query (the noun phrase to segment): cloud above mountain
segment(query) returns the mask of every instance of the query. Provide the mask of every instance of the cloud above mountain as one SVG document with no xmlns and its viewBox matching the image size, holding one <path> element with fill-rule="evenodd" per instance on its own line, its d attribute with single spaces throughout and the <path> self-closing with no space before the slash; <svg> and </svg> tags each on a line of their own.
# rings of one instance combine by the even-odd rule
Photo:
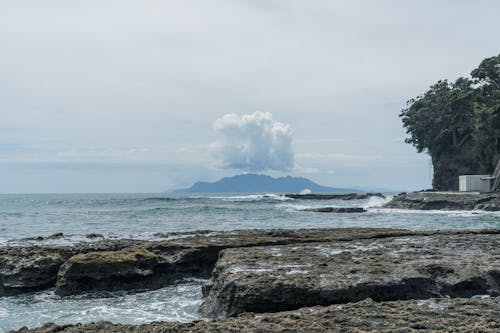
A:
<svg viewBox="0 0 500 333">
<path fill-rule="evenodd" d="M 229 168 L 247 171 L 267 171 L 271 170 L 282 171 L 289 171 L 295 166 L 294 155 L 292 147 L 293 131 L 289 125 L 277 121 L 273 119 L 273 115 L 269 112 L 257 111 L 251 114 L 238 115 L 233 113 L 225 115 L 215 121 L 213 125 L 217 138 L 216 142 L 211 145 L 213 154 L 222 168 Z"/>
</svg>

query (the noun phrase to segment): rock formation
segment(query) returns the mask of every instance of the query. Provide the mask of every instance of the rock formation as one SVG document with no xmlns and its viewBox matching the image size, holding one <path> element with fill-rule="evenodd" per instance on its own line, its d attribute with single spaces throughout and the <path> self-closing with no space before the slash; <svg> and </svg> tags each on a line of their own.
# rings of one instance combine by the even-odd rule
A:
<svg viewBox="0 0 500 333">
<path fill-rule="evenodd" d="M 452 329 L 456 332 L 495 332 L 499 331 L 500 291 L 500 229 L 457 231 L 411 231 L 395 229 L 348 228 L 342 229 L 258 230 L 176 234 L 168 241 L 107 240 L 64 247 L 37 246 L 0 248 L 0 295 L 9 295 L 56 286 L 56 293 L 62 296 L 96 291 L 128 290 L 135 291 L 164 287 L 187 277 L 212 278 L 203 288 L 204 300 L 201 309 L 202 315 L 223 320 L 184 323 L 154 323 L 134 326 L 107 323 L 81 324 L 59 326 L 50 324 L 38 329 L 20 329 L 21 333 L 144 332 L 256 332 L 300 331 L 363 332 L 373 330 L 384 332 L 440 331 Z"/>
<path fill-rule="evenodd" d="M 393 198 L 391 201 L 384 205 L 384 208 L 410 209 L 419 210 L 477 210 L 500 211 L 500 193 L 483 193 L 483 194 L 464 192 L 415 192 L 411 193 L 402 193 Z"/>
<path fill-rule="evenodd" d="M 434 297 L 469 297 L 482 294 L 495 296 L 500 295 L 500 266 L 499 235 L 495 233 L 462 234 L 446 233 L 379 239 L 357 240 L 345 243 L 337 242 L 309 244 L 297 244 L 282 246 L 254 247 L 250 250 L 229 249 L 222 252 L 214 270 L 211 284 L 205 288 L 206 298 L 202 306 L 202 313 L 210 317 L 221 318 L 245 312 L 273 312 L 296 309 L 301 307 L 355 302 L 368 298 L 380 301 L 423 299 Z"/>
<path fill-rule="evenodd" d="M 61 325 L 48 324 L 43 327 L 35 329 L 20 329 L 17 333 L 126 333 L 213 332 L 253 333 L 258 332 L 331 332 L 336 333 L 355 332 L 359 333 L 370 332 L 390 333 L 399 332 L 411 333 L 415 332 L 472 332 L 495 333 L 500 331 L 500 298 L 488 299 L 438 299 L 385 302 L 375 302 L 370 300 L 354 303 L 324 307 L 319 306 L 284 312 L 260 314 L 247 313 L 228 319 L 213 321 L 198 321 L 190 323 L 176 323 L 158 322 L 141 325 L 125 325 L 102 322 L 89 324 Z"/>
<path fill-rule="evenodd" d="M 185 277 L 209 278 L 220 251 L 226 248 L 316 242 L 326 242 L 336 240 L 348 240 L 360 238 L 383 237 L 409 234 L 409 231 L 388 229 L 351 229 L 262 230 L 173 234 L 176 239 L 164 241 L 105 240 L 92 243 L 83 243 L 72 246 L 56 246 L 0 247 L 0 295 L 11 295 L 53 287 L 57 284 L 56 292 L 61 295 L 66 295 L 103 290 L 157 289 L 168 285 Z"/>
</svg>

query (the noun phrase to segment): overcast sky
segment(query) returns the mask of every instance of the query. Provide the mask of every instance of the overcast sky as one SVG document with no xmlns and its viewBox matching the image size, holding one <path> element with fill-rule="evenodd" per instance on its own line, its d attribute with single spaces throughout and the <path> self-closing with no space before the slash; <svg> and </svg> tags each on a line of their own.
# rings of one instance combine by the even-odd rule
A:
<svg viewBox="0 0 500 333">
<path fill-rule="evenodd" d="M 305 176 L 324 185 L 409 190 L 430 187 L 431 171 L 429 158 L 403 142 L 405 135 L 398 115 L 406 100 L 421 93 L 437 80 L 467 75 L 483 58 L 500 54 L 500 0 L 375 1 L 371 0 L 218 0 L 204 1 L 104 0 L 14 1 L 0 0 L 0 192 L 156 192 L 187 186 L 198 180 L 212 181 L 246 171 L 283 175 Z"/>
</svg>

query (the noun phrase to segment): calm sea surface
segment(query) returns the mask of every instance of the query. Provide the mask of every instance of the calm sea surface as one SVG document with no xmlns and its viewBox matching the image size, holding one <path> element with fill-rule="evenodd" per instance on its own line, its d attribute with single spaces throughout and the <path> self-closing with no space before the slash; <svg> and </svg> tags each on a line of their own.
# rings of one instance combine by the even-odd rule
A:
<svg viewBox="0 0 500 333">
<path fill-rule="evenodd" d="M 69 244 L 81 241 L 92 241 L 85 235 L 98 233 L 104 238 L 162 239 L 161 233 L 177 231 L 288 228 L 383 227 L 402 228 L 418 230 L 500 228 L 500 214 L 483 212 L 417 211 L 387 210 L 379 208 L 386 200 L 374 197 L 366 200 L 344 201 L 314 201 L 293 200 L 274 195 L 203 195 L 181 196 L 166 194 L 80 194 L 48 195 L 0 195 L 0 246 L 34 244 Z M 62 299 L 54 295 L 52 290 L 19 296 L 0 298 L 0 333 L 25 326 L 34 327 L 48 322 L 65 323 L 104 320 L 123 323 L 142 323 L 160 320 L 169 321 L 190 321 L 199 318 L 196 311 L 201 301 L 201 285 L 203 281 L 193 280 L 177 286 L 139 294 L 116 293 L 109 297 L 90 295 Z M 368 208 L 368 213 L 352 214 L 335 214 L 303 212 L 304 207 L 351 206 Z M 23 239 L 38 236 L 48 236 L 57 233 L 64 233 L 65 237 L 40 241 Z"/>
</svg>

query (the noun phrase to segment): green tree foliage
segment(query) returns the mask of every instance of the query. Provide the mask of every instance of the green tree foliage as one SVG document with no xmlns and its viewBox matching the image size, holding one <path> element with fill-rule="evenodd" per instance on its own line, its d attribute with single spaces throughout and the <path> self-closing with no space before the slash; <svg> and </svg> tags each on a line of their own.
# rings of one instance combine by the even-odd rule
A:
<svg viewBox="0 0 500 333">
<path fill-rule="evenodd" d="M 476 112 L 474 145 L 476 150 L 476 156 L 479 162 L 484 168 L 489 169 L 493 167 L 500 157 L 500 55 L 494 57 L 488 58 L 482 61 L 478 68 L 473 70 L 471 75 L 477 85 L 475 111 Z"/>
<path fill-rule="evenodd" d="M 480 65 L 472 71 L 470 78 L 460 78 L 453 82 L 442 80 L 431 86 L 428 91 L 421 95 L 408 101 L 406 107 L 401 112 L 400 117 L 409 136 L 405 141 L 415 146 L 418 152 L 426 152 L 431 155 L 434 162 L 444 158 L 456 157 L 456 160 L 467 161 L 468 165 L 476 165 L 477 172 L 492 172 L 500 156 L 500 55 L 482 60 Z"/>
<path fill-rule="evenodd" d="M 472 139 L 474 127 L 474 112 L 473 107 L 475 98 L 471 80 L 466 78 L 460 78 L 455 82 L 450 84 L 447 80 L 439 81 L 434 85 L 423 95 L 407 102 L 408 107 L 402 110 L 400 116 L 407 131 L 410 135 L 406 142 L 414 145 L 418 152 L 428 151 L 431 155 L 436 156 L 446 153 L 459 152 L 464 145 Z"/>
</svg>

